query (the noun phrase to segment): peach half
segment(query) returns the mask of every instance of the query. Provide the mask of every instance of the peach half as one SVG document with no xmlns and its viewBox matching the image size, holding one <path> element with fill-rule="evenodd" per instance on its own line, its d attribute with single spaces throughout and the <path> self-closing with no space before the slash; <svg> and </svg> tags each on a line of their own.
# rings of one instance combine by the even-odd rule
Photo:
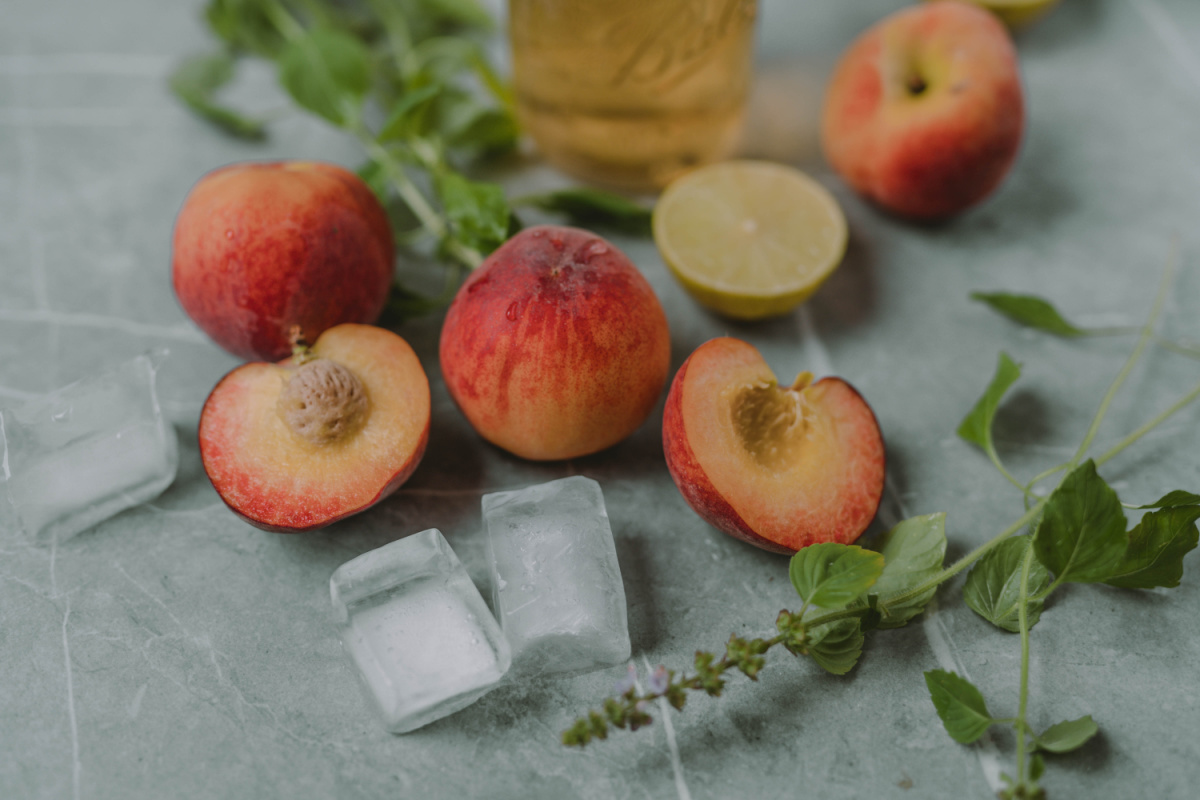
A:
<svg viewBox="0 0 1200 800">
<path fill-rule="evenodd" d="M 831 377 L 812 382 L 812 373 L 801 373 L 792 387 L 781 387 L 756 348 L 743 341 L 723 336 L 699 346 L 677 372 L 667 398 L 663 424 L 664 451 L 672 478 L 691 507 L 706 521 L 731 536 L 772 552 L 792 553 L 808 545 L 825 542 L 851 543 L 858 538 L 874 517 L 882 496 L 885 473 L 885 446 L 874 413 L 858 392 L 843 380 Z"/>
<path fill-rule="evenodd" d="M 411 347 L 395 333 L 367 325 L 343 324 L 326 330 L 306 352 L 277 363 L 250 363 L 234 369 L 217 384 L 204 405 L 199 423 L 199 444 L 204 470 L 223 501 L 239 516 L 259 528 L 279 532 L 295 532 L 319 528 L 368 508 L 395 491 L 412 474 L 425 452 L 430 424 L 430 392 L 425 372 Z"/>
</svg>

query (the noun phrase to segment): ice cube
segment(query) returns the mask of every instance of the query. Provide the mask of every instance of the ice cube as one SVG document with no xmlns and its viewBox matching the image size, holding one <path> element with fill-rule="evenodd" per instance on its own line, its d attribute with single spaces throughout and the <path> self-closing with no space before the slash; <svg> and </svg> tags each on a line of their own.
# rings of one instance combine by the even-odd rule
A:
<svg viewBox="0 0 1200 800">
<path fill-rule="evenodd" d="M 356 667 L 369 702 L 379 710 L 389 731 L 406 733 L 464 708 L 498 685 L 511 664 L 509 645 L 475 585 L 439 530 L 430 529 L 393 542 L 349 561 L 334 572 L 330 584 L 331 598 L 342 629 L 343 648 Z"/>
<path fill-rule="evenodd" d="M 137 357 L 108 371 L 84 379 L 10 409 L 0 408 L 0 461 L 7 497 L 26 532 L 42 544 L 66 539 L 126 509 L 155 498 L 173 482 L 178 466 L 178 447 L 174 429 L 164 417 L 155 392 L 156 367 L 167 352 L 163 350 Z"/>
<path fill-rule="evenodd" d="M 609 520 L 598 482 L 578 475 L 515 491 L 487 494 L 481 499 L 490 548 L 494 609 L 521 670 L 542 673 L 586 671 L 622 662 L 630 657 L 626 600 Z"/>
</svg>

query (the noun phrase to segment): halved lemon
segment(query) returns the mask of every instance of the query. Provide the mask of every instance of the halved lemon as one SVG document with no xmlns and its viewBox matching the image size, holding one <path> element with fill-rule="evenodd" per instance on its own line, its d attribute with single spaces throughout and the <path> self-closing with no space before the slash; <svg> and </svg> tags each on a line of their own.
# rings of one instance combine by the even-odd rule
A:
<svg viewBox="0 0 1200 800">
<path fill-rule="evenodd" d="M 672 182 L 660 197 L 653 214 L 653 235 L 661 256 L 680 282 L 699 303 L 721 314 L 738 319 L 757 319 L 786 313 L 807 299 L 839 265 L 845 253 L 848 236 L 846 220 L 836 200 L 825 188 L 800 171 L 776 163 L 753 161 L 729 161 L 700 168 Z"/>
</svg>

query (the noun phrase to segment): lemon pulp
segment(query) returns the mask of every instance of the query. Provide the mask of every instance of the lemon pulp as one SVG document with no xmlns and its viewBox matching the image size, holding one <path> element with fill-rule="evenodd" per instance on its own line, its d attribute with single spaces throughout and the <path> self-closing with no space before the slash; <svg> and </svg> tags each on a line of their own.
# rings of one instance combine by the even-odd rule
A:
<svg viewBox="0 0 1200 800">
<path fill-rule="evenodd" d="M 724 315 L 741 319 L 756 319 L 785 313 L 807 299 L 836 268 L 844 256 L 848 235 L 846 220 L 836 200 L 825 188 L 799 170 L 770 162 L 732 161 L 700 168 L 671 183 L 660 198 L 653 214 L 653 235 L 661 256 L 684 287 L 702 304 Z"/>
</svg>

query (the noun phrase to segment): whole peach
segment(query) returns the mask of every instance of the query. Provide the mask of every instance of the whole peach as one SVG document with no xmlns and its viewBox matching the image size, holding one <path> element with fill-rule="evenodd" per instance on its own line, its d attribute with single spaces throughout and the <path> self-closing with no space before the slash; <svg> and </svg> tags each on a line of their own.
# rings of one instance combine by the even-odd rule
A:
<svg viewBox="0 0 1200 800">
<path fill-rule="evenodd" d="M 191 190 L 176 220 L 173 242 L 173 283 L 178 300 L 191 319 L 224 349 L 245 359 L 276 360 L 290 354 L 289 329 L 297 325 L 311 341 L 328 328 L 341 323 L 373 323 L 383 311 L 393 274 L 394 244 L 390 226 L 382 206 L 362 180 L 342 167 L 318 162 L 237 163 L 205 174 Z"/>
<path fill-rule="evenodd" d="M 862 34 L 842 56 L 828 86 L 822 119 L 822 143 L 828 161 L 856 191 L 900 215 L 924 220 L 949 217 L 982 200 L 998 186 L 1016 158 L 1024 126 L 1024 106 L 1016 52 L 1004 24 L 983 8 L 956 0 L 940 0 L 893 13 Z"/>
<path fill-rule="evenodd" d="M 462 285 L 449 309 L 440 338 L 440 363 L 447 387 L 461 410 L 481 437 L 521 457 L 536 460 L 566 459 L 599 451 L 626 438 L 647 418 L 662 391 L 669 367 L 670 343 L 666 316 L 650 285 L 624 254 L 603 239 L 580 229 L 545 226 L 523 230 L 490 256 Z"/>
</svg>

